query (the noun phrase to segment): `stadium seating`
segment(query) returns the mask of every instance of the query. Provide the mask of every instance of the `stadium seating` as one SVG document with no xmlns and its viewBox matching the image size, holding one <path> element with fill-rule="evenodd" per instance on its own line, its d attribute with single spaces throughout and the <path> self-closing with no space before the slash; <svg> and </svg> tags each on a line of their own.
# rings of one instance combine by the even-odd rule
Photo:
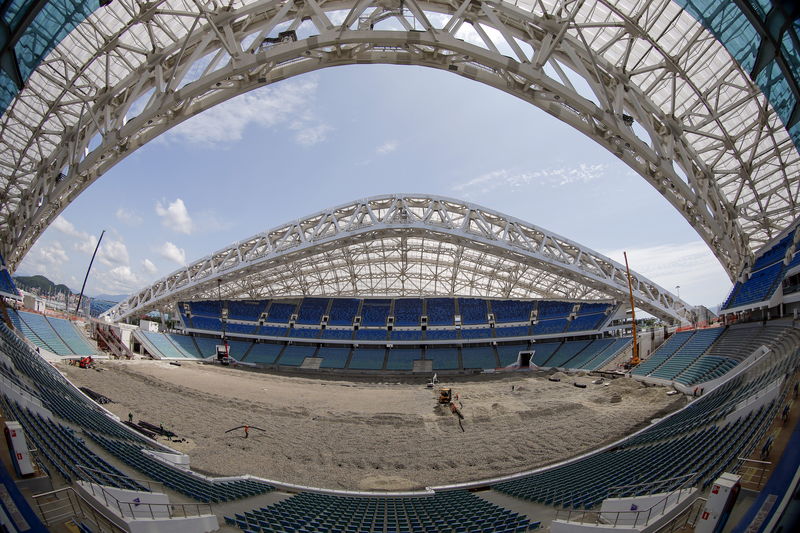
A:
<svg viewBox="0 0 800 533">
<path fill-rule="evenodd" d="M 267 322 L 272 323 L 288 323 L 292 314 L 294 314 L 297 307 L 296 303 L 286 303 L 273 301 L 269 307 L 267 313 Z"/>
<path fill-rule="evenodd" d="M 575 304 L 571 302 L 549 301 L 540 301 L 537 308 L 538 312 L 537 316 L 540 321 L 552 318 L 565 318 L 569 316 Z"/>
<path fill-rule="evenodd" d="M 196 301 L 190 302 L 190 308 L 193 316 L 200 316 L 221 318 L 221 314 L 222 306 L 220 301 L 211 300 L 213 301 Z"/>
<path fill-rule="evenodd" d="M 200 330 L 211 331 L 218 332 L 222 330 L 222 321 L 218 318 L 210 318 L 202 316 L 192 316 L 192 324 L 195 329 Z"/>
<path fill-rule="evenodd" d="M 74 354 L 81 355 L 93 355 L 97 353 L 97 349 L 91 346 L 73 323 L 69 320 L 53 317 L 45 317 L 46 319 L 61 339 Z"/>
<path fill-rule="evenodd" d="M 556 318 L 558 319 L 542 320 L 540 319 L 533 327 L 533 335 L 545 335 L 563 333 L 569 323 L 567 319 L 563 318 Z"/>
<path fill-rule="evenodd" d="M 422 359 L 422 354 L 419 349 L 395 348 L 388 351 L 388 356 L 386 364 L 386 370 L 411 370 L 413 367 L 413 360 Z"/>
<path fill-rule="evenodd" d="M 228 320 L 238 320 L 254 322 L 258 321 L 261 314 L 266 309 L 266 301 L 253 301 L 231 300 L 227 302 L 228 316 Z"/>
<path fill-rule="evenodd" d="M 387 339 L 388 331 L 385 329 L 373 329 L 361 328 L 355 332 L 354 338 L 358 340 L 363 340 L 384 341 Z"/>
<path fill-rule="evenodd" d="M 357 348 L 353 350 L 350 362 L 348 368 L 358 370 L 379 370 L 383 368 L 386 354 L 386 349 L 382 348 Z"/>
<path fill-rule="evenodd" d="M 351 326 L 358 311 L 361 304 L 361 299 L 341 298 L 334 298 L 330 309 L 328 325 L 337 326 Z"/>
<path fill-rule="evenodd" d="M 266 533 L 291 531 L 298 532 L 322 531 L 347 533 L 368 532 L 392 533 L 455 532 L 479 532 L 510 533 L 528 531 L 539 526 L 523 515 L 510 511 L 466 491 L 436 492 L 432 495 L 396 497 L 343 496 L 303 492 L 275 504 L 225 518 L 225 522 L 244 531 L 260 531 Z"/>
<path fill-rule="evenodd" d="M 540 343 L 538 342 L 533 344 L 530 349 L 534 350 L 534 354 L 531 360 L 531 364 L 545 367 L 552 366 L 548 362 L 556 351 L 561 346 L 562 342 L 544 342 Z"/>
<path fill-rule="evenodd" d="M 450 298 L 430 298 L 425 301 L 426 307 L 426 311 L 428 319 L 428 325 L 435 326 L 453 326 L 454 322 L 455 306 L 454 299 Z"/>
<path fill-rule="evenodd" d="M 794 236 L 794 232 L 790 232 L 772 247 L 765 252 L 755 260 L 752 267 L 752 271 L 756 271 L 778 262 L 782 262 L 787 250 L 791 244 Z"/>
<path fill-rule="evenodd" d="M 395 329 L 390 332 L 390 340 L 400 340 L 407 341 L 422 340 L 422 332 L 420 329 L 410 330 L 399 330 Z"/>
<path fill-rule="evenodd" d="M 186 356 L 199 359 L 203 357 L 193 339 L 189 336 L 176 334 L 166 334 L 165 336 L 183 352 Z"/>
<path fill-rule="evenodd" d="M 419 326 L 422 313 L 422 300 L 412 298 L 396 299 L 394 305 L 394 326 Z"/>
<path fill-rule="evenodd" d="M 256 323 L 250 323 L 246 324 L 240 323 L 235 323 L 228 321 L 225 326 L 225 330 L 227 334 L 233 334 L 256 335 L 258 327 Z"/>
<path fill-rule="evenodd" d="M 160 333 L 147 331 L 139 329 L 134 332 L 134 336 L 141 342 L 154 357 L 170 359 L 197 359 L 199 355 L 196 349 L 191 351 L 186 350 L 179 344 L 174 343 L 167 335 Z"/>
<path fill-rule="evenodd" d="M 459 359 L 459 352 L 457 348 L 444 348 L 430 347 L 426 350 L 425 357 L 433 361 L 433 370 L 454 370 L 460 368 Z"/>
<path fill-rule="evenodd" d="M 514 363 L 518 360 L 518 355 L 520 351 L 525 351 L 530 349 L 528 344 L 516 344 L 512 345 L 498 345 L 496 348 L 498 355 L 501 368 L 502 367 L 506 367 Z"/>
<path fill-rule="evenodd" d="M 352 329 L 336 329 L 326 328 L 321 334 L 320 338 L 325 339 L 330 339 L 349 340 L 353 338 L 353 333 L 354 333 Z"/>
<path fill-rule="evenodd" d="M 345 367 L 351 350 L 349 347 L 320 347 L 320 348 L 316 356 L 324 358 L 319 368 L 332 368 L 341 369 Z"/>
<path fill-rule="evenodd" d="M 4 258 L 0 254 L 0 293 L 8 297 L 17 298 L 19 297 L 19 292 L 7 268 Z"/>
<path fill-rule="evenodd" d="M 498 327 L 494 328 L 496 337 L 521 337 L 530 335 L 530 326 L 512 326 Z"/>
<path fill-rule="evenodd" d="M 249 363 L 273 364 L 283 349 L 282 345 L 267 343 L 255 343 L 247 354 L 242 360 Z"/>
<path fill-rule="evenodd" d="M 714 328 L 710 329 L 697 330 L 672 356 L 656 369 L 648 375 L 658 378 L 672 380 L 702 355 L 716 340 L 723 331 L 723 328 Z"/>
<path fill-rule="evenodd" d="M 645 376 L 654 370 L 668 359 L 693 335 L 693 331 L 684 331 L 675 333 L 669 338 L 646 360 L 638 365 L 632 372 L 632 374 Z"/>
<path fill-rule="evenodd" d="M 749 304 L 768 300 L 773 294 L 781 282 L 784 269 L 783 262 L 779 262 L 760 270 L 752 272 L 749 278 L 744 283 L 740 282 L 736 283 L 724 306 L 724 309 L 729 309 Z"/>
<path fill-rule="evenodd" d="M 430 340 L 449 340 L 458 338 L 458 331 L 454 329 L 450 328 L 442 329 L 429 329 L 425 333 L 425 339 Z"/>
<path fill-rule="evenodd" d="M 298 324 L 315 325 L 320 325 L 323 316 L 327 310 L 330 300 L 329 298 L 305 298 L 302 302 L 299 308 L 297 322 Z"/>
<path fill-rule="evenodd" d="M 470 339 L 485 338 L 487 339 L 492 337 L 492 328 L 479 328 L 463 329 L 462 327 L 460 334 L 462 339 Z"/>
<path fill-rule="evenodd" d="M 499 367 L 499 363 L 496 357 L 494 348 L 490 346 L 482 347 L 465 346 L 461 348 L 463 369 L 487 369 Z"/>
<path fill-rule="evenodd" d="M 490 306 L 495 318 L 496 323 L 530 322 L 531 317 L 531 313 L 536 303 L 532 301 L 498 300 L 490 300 Z"/>
<path fill-rule="evenodd" d="M 316 338 L 320 335 L 322 330 L 318 328 L 308 327 L 295 327 L 293 328 L 289 328 L 286 333 L 286 336 L 290 337 L 301 338 Z"/>
<path fill-rule="evenodd" d="M 362 326 L 386 327 L 391 305 L 391 300 L 383 299 L 364 299 L 361 309 Z"/>
<path fill-rule="evenodd" d="M 596 314 L 580 315 L 576 316 L 569 324 L 567 331 L 569 332 L 589 330 L 595 330 L 600 327 L 607 317 L 606 313 L 594 313 Z"/>
<path fill-rule="evenodd" d="M 9 315 L 16 328 L 24 333 L 25 336 L 40 348 L 59 355 L 66 356 L 76 355 L 65 343 L 43 315 L 21 311 L 15 311 L 9 308 Z"/>
<path fill-rule="evenodd" d="M 566 367 L 573 368 L 572 359 L 582 352 L 592 342 L 587 340 L 583 340 L 577 341 L 564 342 L 545 364 L 545 366 L 554 367 Z"/>
<path fill-rule="evenodd" d="M 459 311 L 461 318 L 461 323 L 465 325 L 482 324 L 487 324 L 488 309 L 487 300 L 475 298 L 458 298 L 458 305 Z"/>
<path fill-rule="evenodd" d="M 629 337 L 613 339 L 612 342 L 606 342 L 611 339 L 599 339 L 594 341 L 581 355 L 586 355 L 585 360 L 580 362 L 576 361 L 572 362 L 573 368 L 592 370 L 596 370 L 601 369 L 603 365 L 629 346 L 633 340 Z"/>
<path fill-rule="evenodd" d="M 277 364 L 287 366 L 300 366 L 306 357 L 314 357 L 317 348 L 313 346 L 309 346 L 289 345 L 284 348 L 279 359 L 278 359 Z"/>
</svg>

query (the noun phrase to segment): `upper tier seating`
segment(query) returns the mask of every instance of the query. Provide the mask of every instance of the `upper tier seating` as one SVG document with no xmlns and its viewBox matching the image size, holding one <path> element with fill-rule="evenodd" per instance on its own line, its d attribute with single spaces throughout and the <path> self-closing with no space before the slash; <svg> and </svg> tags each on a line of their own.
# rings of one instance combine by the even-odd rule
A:
<svg viewBox="0 0 800 533">
<path fill-rule="evenodd" d="M 556 318 L 558 319 L 542 320 L 540 319 L 533 327 L 533 335 L 542 335 L 563 333 L 568 325 L 568 320 L 564 318 Z"/>
<path fill-rule="evenodd" d="M 395 340 L 404 340 L 409 341 L 418 340 L 422 339 L 422 331 L 418 329 L 414 330 L 400 330 L 394 329 L 390 334 L 390 339 Z"/>
<path fill-rule="evenodd" d="M 793 239 L 793 232 L 790 232 L 771 248 L 764 253 L 755 260 L 752 267 L 753 272 L 775 263 L 783 260 L 787 250 L 791 244 Z"/>
<path fill-rule="evenodd" d="M 295 312 L 297 305 L 293 303 L 286 303 L 273 301 L 269 307 L 267 314 L 267 322 L 274 323 L 288 323 L 291 317 Z"/>
<path fill-rule="evenodd" d="M 391 305 L 391 300 L 385 299 L 365 299 L 362 304 L 361 313 L 362 320 L 361 321 L 362 326 L 386 327 Z"/>
<path fill-rule="evenodd" d="M 540 301 L 538 305 L 538 314 L 537 316 L 540 321 L 544 319 L 565 317 L 565 318 L 569 316 L 575 304 L 570 302 L 550 301 Z"/>
<path fill-rule="evenodd" d="M 228 314 L 228 320 L 239 320 L 255 322 L 258 321 L 261 314 L 266 309 L 266 302 L 257 300 L 255 301 L 247 301 L 231 300 L 227 302 Z"/>
<path fill-rule="evenodd" d="M 394 303 L 394 308 L 395 326 L 419 326 L 422 313 L 422 300 L 411 298 L 404 298 L 402 299 L 396 299 Z"/>
<path fill-rule="evenodd" d="M 3 257 L 0 254 L 0 292 L 9 297 L 15 298 L 19 298 L 19 292 L 13 280 L 10 275 Z"/>
<path fill-rule="evenodd" d="M 334 298 L 330 309 L 328 325 L 337 326 L 351 326 L 358 311 L 362 300 L 349 298 Z"/>
<path fill-rule="evenodd" d="M 459 311 L 461 318 L 461 323 L 466 325 L 479 324 L 486 324 L 488 319 L 488 308 L 486 300 L 475 298 L 458 298 L 458 305 Z"/>
<path fill-rule="evenodd" d="M 455 304 L 453 298 L 430 298 L 426 300 L 426 311 L 428 319 L 428 325 L 437 326 L 454 326 Z"/>
<path fill-rule="evenodd" d="M 323 316 L 327 310 L 330 300 L 329 298 L 305 298 L 302 302 L 299 308 L 297 322 L 298 324 L 315 325 L 320 325 Z"/>
<path fill-rule="evenodd" d="M 534 308 L 535 302 L 531 301 L 499 300 L 491 300 L 491 308 L 495 318 L 496 323 L 530 322 L 531 317 L 531 313 Z"/>
<path fill-rule="evenodd" d="M 190 307 L 192 315 L 195 316 L 199 315 L 209 317 L 215 317 L 220 318 L 222 306 L 220 302 L 215 300 L 213 301 L 198 301 L 190 302 Z"/>
<path fill-rule="evenodd" d="M 782 262 L 778 262 L 768 267 L 752 273 L 749 278 L 743 283 L 737 281 L 723 308 L 728 309 L 752 303 L 760 302 L 769 299 L 773 294 L 780 284 L 784 270 L 784 266 Z"/>
<path fill-rule="evenodd" d="M 606 313 L 594 313 L 596 314 L 581 315 L 575 316 L 577 317 L 570 322 L 567 331 L 597 330 L 607 317 Z"/>
</svg>

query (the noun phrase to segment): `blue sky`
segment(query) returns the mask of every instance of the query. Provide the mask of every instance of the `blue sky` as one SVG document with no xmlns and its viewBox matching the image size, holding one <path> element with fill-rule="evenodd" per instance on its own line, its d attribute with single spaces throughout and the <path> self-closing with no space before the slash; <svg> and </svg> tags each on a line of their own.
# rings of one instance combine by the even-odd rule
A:
<svg viewBox="0 0 800 533">
<path fill-rule="evenodd" d="M 43 274 L 78 291 L 97 237 L 104 228 L 107 232 L 87 286 L 87 293 L 127 293 L 144 286 L 188 263 L 232 242 L 330 206 L 373 195 L 396 192 L 421 192 L 468 200 L 539 225 L 622 262 L 622 249 L 627 250 L 631 267 L 672 291 L 679 284 L 681 296 L 690 303 L 712 306 L 723 301 L 731 285 L 719 264 L 691 227 L 650 185 L 594 142 L 536 108 L 502 92 L 448 73 L 417 67 L 358 65 L 332 68 L 287 80 L 234 99 L 185 122 L 128 157 L 96 182 L 51 225 L 19 266 L 17 274 Z"/>
</svg>

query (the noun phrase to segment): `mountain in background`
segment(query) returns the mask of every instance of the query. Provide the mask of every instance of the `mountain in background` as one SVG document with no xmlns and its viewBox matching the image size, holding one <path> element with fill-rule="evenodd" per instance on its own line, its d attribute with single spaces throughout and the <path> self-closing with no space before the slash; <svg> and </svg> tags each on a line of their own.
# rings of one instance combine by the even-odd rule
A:
<svg viewBox="0 0 800 533">
<path fill-rule="evenodd" d="M 18 288 L 30 292 L 34 292 L 41 295 L 60 294 L 73 294 L 72 290 L 64 284 L 55 284 L 43 275 L 35 275 L 33 276 L 14 276 L 14 281 Z"/>
</svg>

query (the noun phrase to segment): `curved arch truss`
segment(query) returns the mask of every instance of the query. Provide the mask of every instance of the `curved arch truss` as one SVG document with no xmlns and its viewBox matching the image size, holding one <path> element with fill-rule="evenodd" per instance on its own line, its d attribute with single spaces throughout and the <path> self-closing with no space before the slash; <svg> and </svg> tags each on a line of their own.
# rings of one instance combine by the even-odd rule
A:
<svg viewBox="0 0 800 533">
<path fill-rule="evenodd" d="M 591 250 L 541 228 L 487 209 L 452 199 L 419 195 L 399 195 L 376 197 L 332 208 L 253 236 L 203 258 L 145 288 L 105 313 L 116 321 L 156 309 L 166 309 L 179 300 L 211 298 L 260 298 L 308 295 L 351 296 L 432 296 L 531 297 L 577 299 L 614 299 L 627 302 L 628 288 L 625 267 Z M 671 322 L 691 321 L 691 306 L 646 278 L 633 272 L 634 296 L 638 306 L 650 313 Z"/>
<path fill-rule="evenodd" d="M 13 268 L 49 223 L 92 182 L 134 150 L 180 122 L 238 94 L 293 76 L 333 65 L 368 63 L 418 65 L 443 69 L 506 91 L 563 120 L 611 151 L 647 180 L 690 222 L 733 278 L 758 249 L 798 217 L 799 156 L 784 126 L 766 98 L 713 36 L 672 1 L 494 0 L 156 0 L 149 2 L 117 0 L 88 18 L 48 56 L 2 118 L 0 141 L 0 250 Z"/>
</svg>

